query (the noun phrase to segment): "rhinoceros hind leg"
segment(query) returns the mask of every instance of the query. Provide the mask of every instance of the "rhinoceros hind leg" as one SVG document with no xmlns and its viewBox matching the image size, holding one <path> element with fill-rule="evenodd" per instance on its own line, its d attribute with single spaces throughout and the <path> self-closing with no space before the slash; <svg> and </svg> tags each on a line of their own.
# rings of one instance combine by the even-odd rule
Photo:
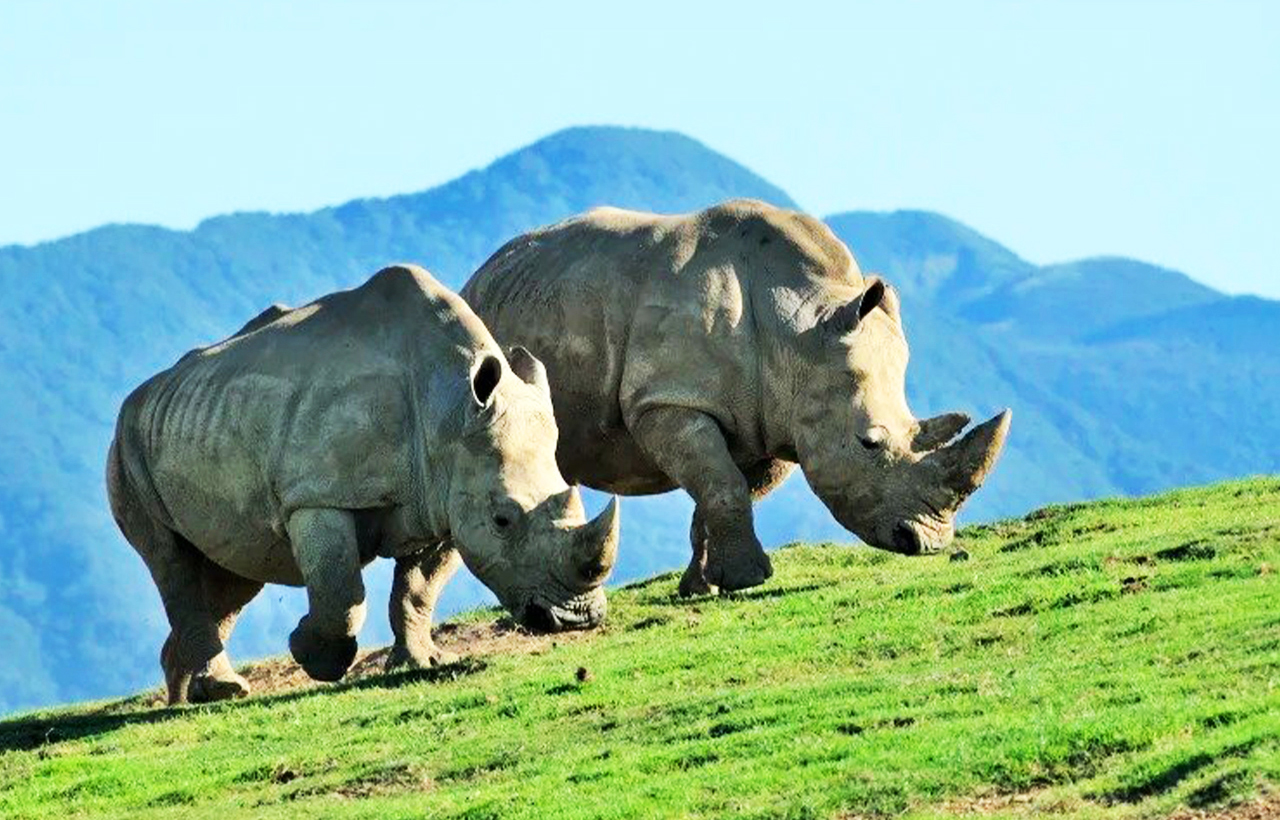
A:
<svg viewBox="0 0 1280 820">
<path fill-rule="evenodd" d="M 221 687 L 207 688 L 192 685 L 197 678 L 219 675 L 224 668 L 232 674 L 219 634 L 217 622 L 207 603 L 202 586 L 202 575 L 206 559 L 188 542 L 126 501 L 116 514 L 129 541 L 144 560 L 160 593 L 171 631 L 161 649 L 161 665 L 165 675 L 168 704 L 173 705 L 206 698 L 210 695 L 228 696 Z"/>
<path fill-rule="evenodd" d="M 733 461 L 719 425 L 711 416 L 688 408 L 665 407 L 648 410 L 639 420 L 633 433 L 657 465 L 692 496 L 705 524 L 706 538 L 706 559 L 702 574 L 706 583 L 730 591 L 760 585 L 772 575 L 771 564 L 754 532 L 749 486 L 742 472 Z M 698 547 L 696 542 L 693 546 L 696 560 Z"/>
<path fill-rule="evenodd" d="M 356 636 L 366 616 L 365 591 L 362 580 L 354 517 L 350 512 L 331 508 L 301 509 L 289 517 L 288 528 L 292 549 L 308 590 L 309 610 L 291 634 L 289 643 L 292 656 L 314 680 L 339 681 L 354 660 L 357 649 Z"/>
<path fill-rule="evenodd" d="M 389 671 L 400 667 L 427 668 L 456 661 L 458 656 L 439 649 L 432 639 L 431 630 L 434 608 L 440 592 L 460 566 L 460 555 L 448 544 L 416 554 L 397 558 L 389 605 L 389 616 L 395 640 L 385 662 L 385 669 Z"/>
<path fill-rule="evenodd" d="M 219 638 L 224 646 L 229 639 L 240 611 L 261 591 L 263 584 L 232 573 L 206 558 L 202 567 L 202 589 L 211 615 L 217 626 Z M 234 670 L 225 650 L 210 662 L 206 670 L 193 676 L 189 688 L 190 702 L 210 702 L 247 696 L 251 690 L 248 682 Z"/>
</svg>

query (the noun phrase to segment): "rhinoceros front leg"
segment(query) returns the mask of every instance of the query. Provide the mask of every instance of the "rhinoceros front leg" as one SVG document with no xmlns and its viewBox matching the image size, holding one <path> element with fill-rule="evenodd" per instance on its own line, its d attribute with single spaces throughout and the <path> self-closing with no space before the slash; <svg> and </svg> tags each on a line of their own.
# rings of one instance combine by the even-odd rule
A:
<svg viewBox="0 0 1280 820">
<path fill-rule="evenodd" d="M 291 634 L 289 643 L 292 656 L 314 680 L 335 681 L 341 678 L 354 660 L 357 648 L 356 636 L 366 617 L 365 591 L 362 580 L 354 517 L 349 511 L 325 508 L 299 510 L 290 517 L 287 527 L 292 549 L 308 591 L 309 610 Z"/>
<path fill-rule="evenodd" d="M 731 457 L 721 429 L 713 418 L 703 413 L 685 408 L 659 408 L 645 412 L 633 433 L 646 452 L 670 479 L 689 492 L 696 504 L 694 525 L 691 533 L 695 564 L 700 562 L 705 582 L 728 592 L 761 584 L 772 575 L 771 564 L 754 532 L 750 489 L 746 479 Z M 699 560 L 700 549 L 705 549 L 705 563 Z"/>
<path fill-rule="evenodd" d="M 456 660 L 456 656 L 441 650 L 435 645 L 431 633 L 434 608 L 440 592 L 459 567 L 460 557 L 457 550 L 448 544 L 416 554 L 397 558 L 389 605 L 389 615 L 395 641 L 384 665 L 387 670 L 403 667 L 426 668 Z"/>
<path fill-rule="evenodd" d="M 695 508 L 690 527 L 690 538 L 692 546 L 692 557 L 678 584 L 678 594 L 683 597 L 716 594 L 717 589 L 706 581 L 704 573 L 707 555 L 707 536 L 705 523 L 697 508 Z"/>
<path fill-rule="evenodd" d="M 707 581 L 704 574 L 707 555 L 707 529 L 703 517 L 696 508 L 692 518 L 690 535 L 693 547 L 693 555 L 679 583 L 678 592 L 683 597 L 712 594 L 716 593 L 716 588 Z M 755 464 L 743 471 L 748 487 L 748 492 L 753 503 L 758 502 L 787 478 L 796 465 L 780 459 L 770 459 Z"/>
</svg>

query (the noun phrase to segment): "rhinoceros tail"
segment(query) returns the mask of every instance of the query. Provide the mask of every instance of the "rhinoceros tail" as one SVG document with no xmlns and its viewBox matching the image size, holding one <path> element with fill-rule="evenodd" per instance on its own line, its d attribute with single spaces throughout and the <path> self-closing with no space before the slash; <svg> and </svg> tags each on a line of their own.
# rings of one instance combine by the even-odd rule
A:
<svg viewBox="0 0 1280 820">
<path fill-rule="evenodd" d="M 106 482 L 109 502 L 115 521 L 127 538 L 130 534 L 130 523 L 139 515 L 145 515 L 170 526 L 168 514 L 146 466 L 145 453 L 138 436 L 138 405 L 141 401 L 142 387 L 128 397 L 121 409 L 113 439 L 109 449 L 106 465 Z"/>
<path fill-rule="evenodd" d="M 118 439 L 113 435 L 106 462 L 105 480 L 109 504 L 118 527 L 123 529 L 122 518 L 122 494 L 123 488 L 121 484 L 124 474 L 119 454 Z"/>
</svg>

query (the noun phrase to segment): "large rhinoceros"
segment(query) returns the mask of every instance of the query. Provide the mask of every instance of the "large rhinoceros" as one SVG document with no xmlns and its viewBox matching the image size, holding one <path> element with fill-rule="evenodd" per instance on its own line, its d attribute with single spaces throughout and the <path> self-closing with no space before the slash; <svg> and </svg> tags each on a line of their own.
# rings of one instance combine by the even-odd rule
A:
<svg viewBox="0 0 1280 820">
<path fill-rule="evenodd" d="M 1002 449 L 1011 418 L 1007 410 L 952 442 L 969 420 L 958 412 L 918 421 L 908 408 L 904 390 L 908 351 L 896 295 L 880 278 L 864 279 L 847 247 L 818 219 L 758 202 L 738 200 L 687 215 L 667 216 L 605 208 L 517 237 L 502 247 L 476 272 L 461 293 L 502 343 L 524 345 L 547 364 L 561 437 L 556 457 L 568 479 L 622 494 L 649 494 L 683 486 L 697 502 L 692 525 L 693 558 L 679 586 L 683 594 L 754 586 L 771 575 L 770 563 L 754 533 L 750 504 L 777 485 L 798 461 L 813 489 L 841 524 L 872 545 L 907 554 L 936 553 L 951 541 L 957 507 L 982 483 Z"/>
<path fill-rule="evenodd" d="M 430 665 L 442 658 L 429 633 L 435 600 L 461 558 L 517 619 L 541 630 L 592 626 L 604 616 L 602 584 L 616 557 L 619 524 L 616 499 L 593 521 L 586 524 L 579 494 L 565 483 L 555 463 L 556 428 L 544 368 L 527 350 L 513 348 L 508 359 L 466 304 L 418 267 L 398 266 L 382 270 L 361 286 L 292 310 L 273 307 L 220 344 L 193 351 L 134 391 L 123 404 L 106 468 L 112 510 L 122 531 L 145 561 L 159 589 L 172 630 L 160 654 L 170 702 L 213 700 L 247 694 L 247 682 L 233 670 L 223 648 L 239 612 L 267 583 L 307 586 L 310 610 L 290 636 L 290 650 L 309 675 L 320 680 L 338 680 L 352 663 L 365 610 L 361 567 L 380 555 L 397 561 L 389 612 L 395 640 L 388 664 Z"/>
</svg>

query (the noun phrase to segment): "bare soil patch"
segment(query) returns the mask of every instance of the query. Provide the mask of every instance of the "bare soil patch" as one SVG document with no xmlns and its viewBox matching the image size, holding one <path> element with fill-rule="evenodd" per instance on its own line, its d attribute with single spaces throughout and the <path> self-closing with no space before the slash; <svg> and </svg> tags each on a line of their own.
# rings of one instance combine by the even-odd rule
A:
<svg viewBox="0 0 1280 820">
<path fill-rule="evenodd" d="M 551 634 L 533 633 L 505 618 L 500 618 L 492 621 L 440 624 L 433 632 L 433 638 L 440 648 L 461 658 L 476 658 L 498 654 L 524 655 L 541 653 L 557 645 L 585 639 L 590 632 L 567 632 Z M 332 685 L 314 681 L 288 656 L 278 656 L 248 663 L 236 670 L 251 684 L 251 698 Z M 384 674 L 384 666 L 389 647 L 361 651 L 339 685 Z M 164 706 L 164 692 L 158 689 L 143 696 L 147 706 Z M 137 702 L 130 698 L 131 705 L 136 709 Z"/>
<path fill-rule="evenodd" d="M 1096 806 L 1101 817 L 1104 813 L 1103 806 L 1086 802 L 1052 797 L 1045 790 L 1021 793 L 975 796 L 948 801 L 938 806 L 940 812 L 960 817 L 979 817 L 993 815 L 1024 817 L 1052 817 L 1058 815 L 1078 815 L 1089 805 Z M 1211 809 L 1181 808 L 1166 816 L 1162 820 L 1280 820 L 1280 793 L 1267 793 L 1253 800 L 1231 806 Z"/>
<path fill-rule="evenodd" d="M 1280 817 L 1280 794 L 1270 793 L 1261 796 L 1257 799 L 1222 809 L 1181 809 L 1169 816 L 1166 820 L 1275 820 Z"/>
<path fill-rule="evenodd" d="M 533 633 L 505 619 L 483 622 L 443 623 L 433 631 L 433 638 L 440 648 L 461 658 L 504 654 L 517 655 L 541 653 L 558 644 L 579 640 L 586 636 L 585 632 L 546 634 Z M 252 695 L 266 695 L 325 685 L 312 680 L 291 658 L 284 656 L 254 662 L 239 670 L 251 684 Z M 344 683 L 383 674 L 389 646 L 360 652 L 355 662 L 343 679 Z"/>
</svg>

